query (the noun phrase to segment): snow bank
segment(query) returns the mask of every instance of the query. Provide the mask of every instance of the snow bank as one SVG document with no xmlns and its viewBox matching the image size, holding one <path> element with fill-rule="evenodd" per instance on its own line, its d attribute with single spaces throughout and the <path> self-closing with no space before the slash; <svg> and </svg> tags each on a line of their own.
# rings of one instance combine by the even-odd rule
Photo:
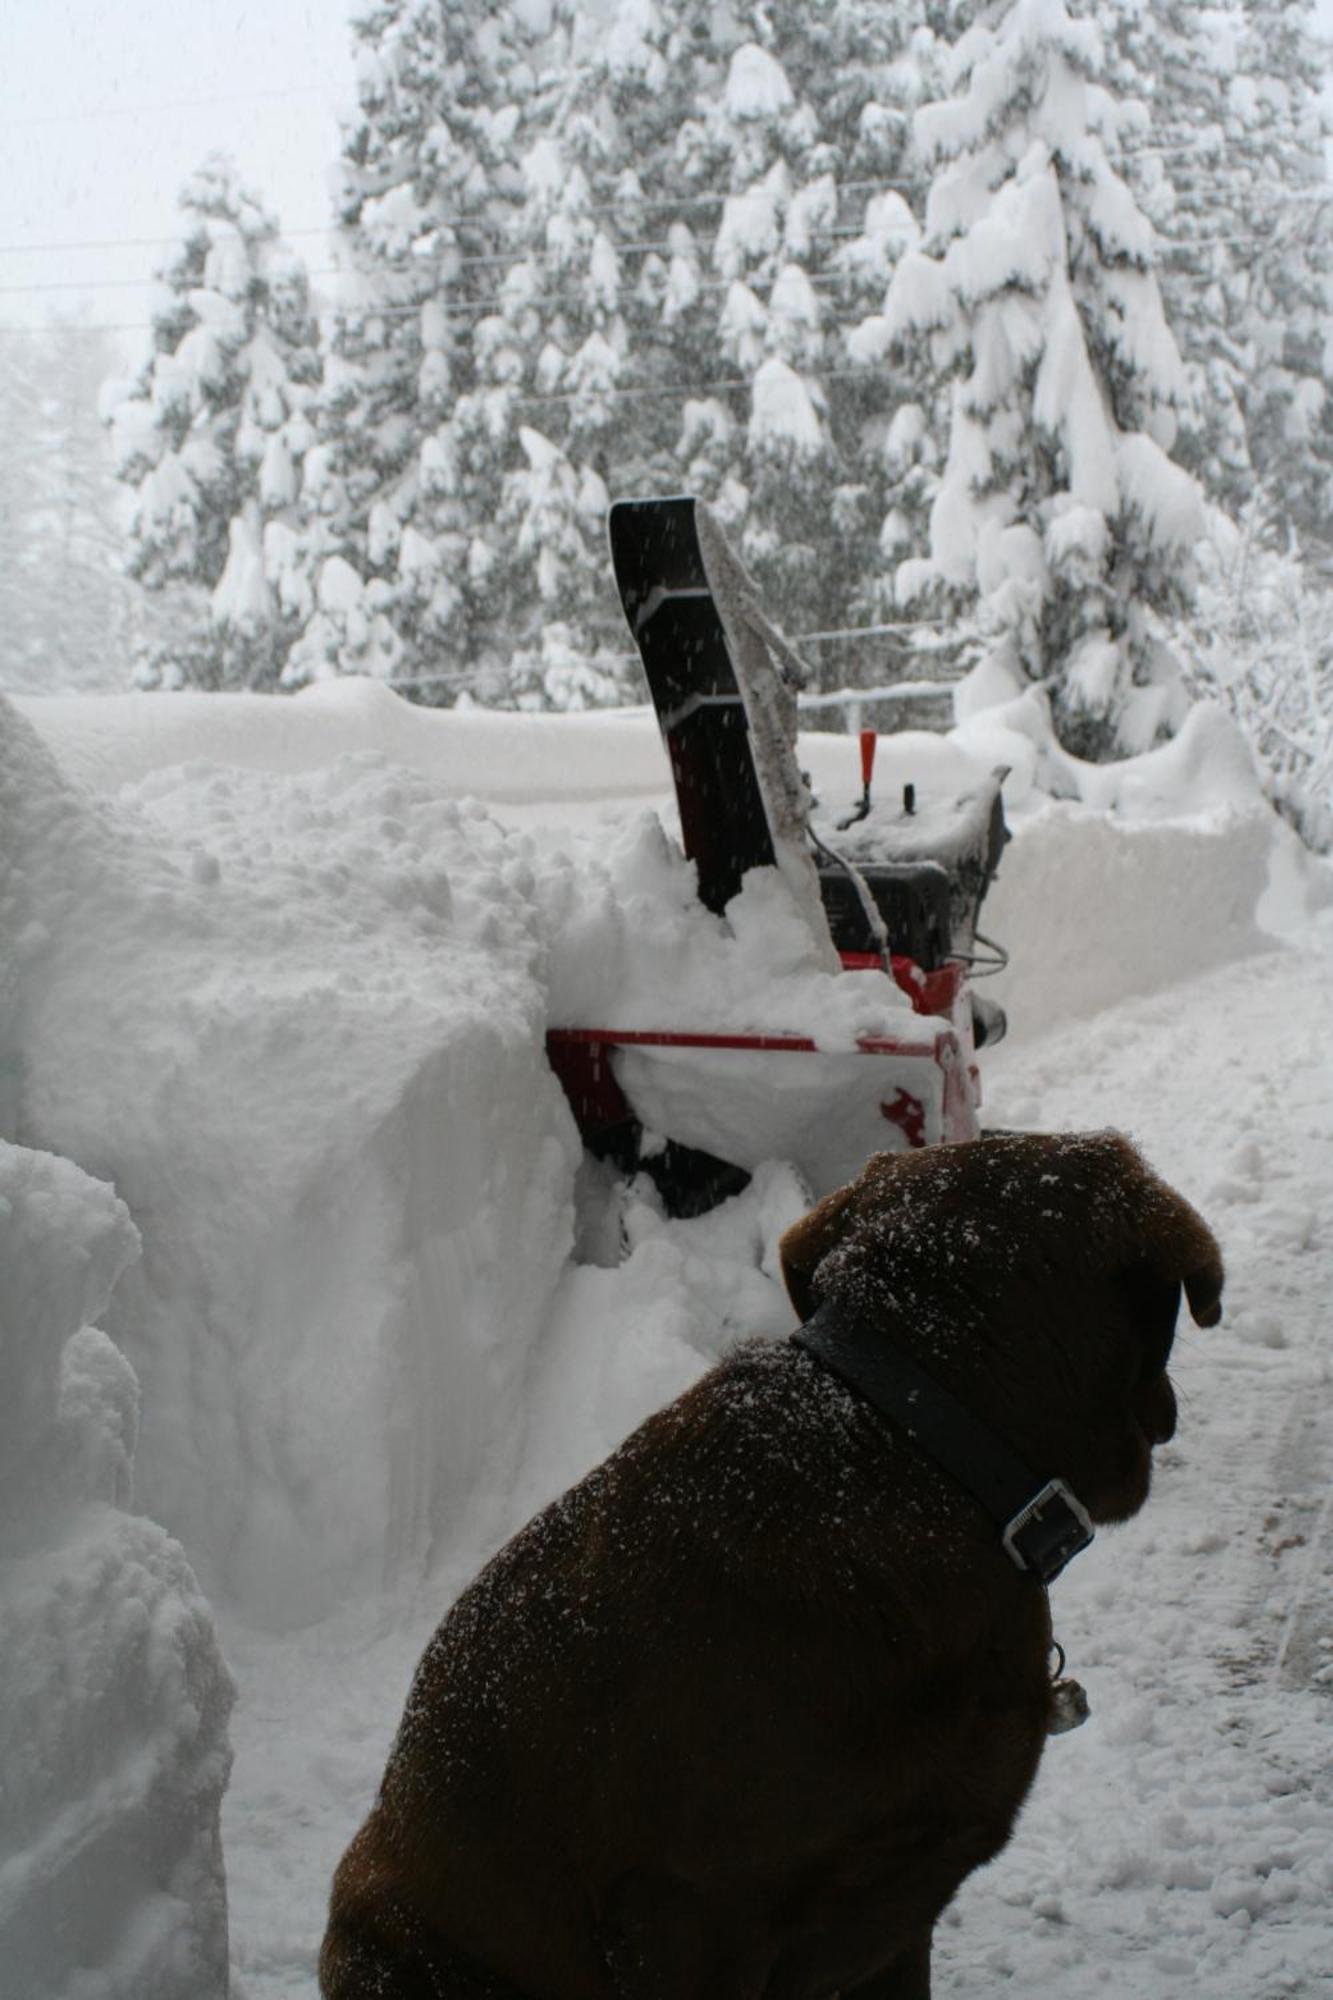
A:
<svg viewBox="0 0 1333 2000">
<path fill-rule="evenodd" d="M 1274 835 L 1272 814 L 1265 808 L 1146 823 L 1122 822 L 1086 806 L 1052 802 L 1021 822 L 983 911 L 982 928 L 1009 952 L 1008 969 L 979 989 L 1007 1008 L 1011 1033 L 1022 1039 L 1060 1022 L 1088 1017 L 1130 995 L 1158 991 L 1262 947 L 1254 912 L 1266 885 Z"/>
<path fill-rule="evenodd" d="M 695 870 L 653 814 L 642 814 L 623 830 L 575 839 L 537 862 L 536 892 L 548 938 L 551 1024 L 633 1029 L 692 1029 L 698 1032 L 803 1033 L 828 1050 L 853 1051 L 860 1036 L 892 1034 L 912 1022 L 910 1002 L 882 972 L 850 978 L 832 970 L 793 893 L 775 867 L 750 870 L 722 917 L 698 902 Z"/>
<path fill-rule="evenodd" d="M 291 697 L 183 692 L 81 698 L 37 697 L 13 704 L 37 728 L 68 775 L 100 791 L 112 792 L 154 771 L 205 758 L 232 767 L 287 773 L 325 769 L 347 754 L 376 751 L 407 769 L 429 773 L 450 793 L 511 802 L 543 798 L 601 799 L 667 795 L 671 782 L 666 756 L 653 719 L 637 712 L 530 716 L 473 709 L 429 710 L 410 704 L 373 679 L 351 677 L 314 684 Z"/>
<path fill-rule="evenodd" d="M 698 901 L 695 871 L 654 815 L 644 815 L 617 838 L 573 841 L 574 862 L 558 851 L 539 872 L 538 899 L 550 940 L 550 1020 L 553 1026 L 805 1037 L 819 1052 L 818 1057 L 771 1051 L 629 1047 L 614 1052 L 615 1077 L 645 1131 L 713 1154 L 751 1171 L 774 1159 L 791 1160 L 804 1176 L 812 1199 L 843 1184 L 873 1151 L 902 1137 L 884 1118 L 880 1103 L 904 1085 L 901 1065 L 857 1050 L 861 1037 L 898 1036 L 929 1045 L 904 993 L 882 971 L 830 972 L 828 931 L 816 903 L 822 941 L 807 920 L 803 900 L 777 867 L 751 869 L 722 917 L 711 913 Z M 912 1088 L 939 1118 L 944 1078 L 932 1062 L 907 1057 Z"/>
<path fill-rule="evenodd" d="M 509 1474 L 523 1372 L 568 1250 L 576 1140 L 568 1110 L 544 1060 L 540 948 L 522 842 L 412 773 L 357 759 L 304 778 L 189 767 L 150 778 L 138 800 L 96 801 L 68 783 L 22 721 L 5 712 L 0 747 L 11 890 L 0 906 L 0 960 L 18 966 L 10 1028 L 22 1056 L 15 1111 L 25 1134 L 115 1181 L 144 1235 L 145 1259 L 120 1285 L 107 1324 L 135 1365 L 145 1390 L 138 1479 L 143 1504 L 185 1542 L 208 1587 L 267 1623 L 299 1624 L 421 1567 L 435 1545 L 467 1534 Z"/>
<path fill-rule="evenodd" d="M 5 1993 L 49 2000 L 221 2000 L 227 1990 L 227 1917 L 219 1833 L 220 1802 L 231 1762 L 226 1732 L 233 1693 L 207 1609 L 180 1547 L 152 1522 L 128 1515 L 139 1398 L 134 1371 L 113 1342 L 92 1324 L 139 1243 L 123 1202 L 68 1161 L 0 1142 L 0 1689 L 0 1965 Z"/>
<path fill-rule="evenodd" d="M 219 715 L 251 768 L 179 763 L 97 798 L 69 779 L 13 710 L 0 737 L 12 878 L 0 916 L 0 954 L 15 970 L 7 1042 L 18 1051 L 10 1125 L 115 1182 L 145 1236 L 145 1259 L 121 1284 L 109 1321 L 145 1388 L 138 1484 L 147 1509 L 184 1541 L 211 1594 L 271 1628 L 318 1619 L 356 1592 L 373 1594 L 484 1538 L 516 1463 L 526 1370 L 569 1251 L 578 1138 L 542 1050 L 546 1024 L 736 1026 L 812 1033 L 833 1049 L 911 1017 L 897 987 L 877 973 L 847 981 L 827 974 L 776 870 L 754 876 L 724 922 L 698 905 L 691 870 L 654 821 L 570 839 L 570 853 L 499 826 L 482 807 L 445 796 L 466 765 L 469 718 L 430 716 L 369 687 L 349 705 L 372 744 L 414 729 L 429 775 L 366 755 L 306 769 L 344 744 L 345 704 L 204 700 L 195 715 L 208 743 Z M 74 768 L 95 768 L 100 716 L 103 778 L 152 762 L 194 704 L 33 704 Z M 579 786 L 624 781 L 624 766 L 593 728 L 564 775 Z M 253 768 L 281 755 L 292 714 L 311 724 L 292 771 Z M 522 746 L 524 719 L 502 720 L 492 775 L 522 762 L 497 749 L 505 735 Z"/>
<path fill-rule="evenodd" d="M 579 1255 L 561 1281 L 531 1377 L 521 1475 L 509 1507 L 514 1528 L 605 1457 L 647 1413 L 682 1392 L 737 1339 L 765 1332 L 778 1336 L 791 1325 L 791 1310 L 778 1268 L 778 1238 L 810 1205 L 801 1177 L 780 1163 L 767 1163 L 743 1192 L 704 1216 L 685 1221 L 666 1219 L 655 1189 L 644 1178 L 628 1187 L 593 1167 L 581 1187 Z"/>
<path fill-rule="evenodd" d="M 983 666 L 957 692 L 958 725 L 947 737 L 914 731 L 879 739 L 875 799 L 894 800 L 912 782 L 919 804 L 967 791 L 998 765 L 1006 766 L 1005 801 L 1013 836 L 982 924 L 1011 950 L 1011 968 L 1001 983 L 1016 1033 L 1177 979 L 1253 947 L 1250 919 L 1276 828 L 1243 740 L 1228 716 L 1206 703 L 1191 711 L 1176 739 L 1159 749 L 1110 767 L 1084 764 L 1058 749 L 1045 696 Z M 327 772 L 347 753 L 373 751 L 429 779 L 444 798 L 485 797 L 507 821 L 540 830 L 543 880 L 539 901 L 564 913 L 552 928 L 552 1021 L 606 1021 L 612 991 L 624 1002 L 620 1026 L 660 1025 L 663 966 L 697 1014 L 759 1007 L 763 990 L 737 959 L 741 993 L 718 987 L 718 964 L 687 980 L 674 945 L 656 954 L 643 900 L 597 930 L 595 899 L 626 902 L 604 876 L 627 866 L 623 825 L 638 799 L 673 825 L 669 775 L 655 721 L 647 713 L 541 716 L 421 710 L 370 681 L 322 684 L 282 703 L 265 696 L 187 695 L 31 699 L 20 706 L 69 775 L 112 794 L 150 774 L 206 756 L 230 768 L 280 773 Z M 856 804 L 861 788 L 856 737 L 805 733 L 798 754 L 818 796 L 825 831 Z M 1108 961 L 1096 948 L 1115 911 L 1129 942 Z M 660 936 L 671 936 L 676 883 L 662 883 Z M 874 1031 L 868 1018 L 829 1021 L 827 1034 L 847 1046 L 847 1030 Z M 553 841 L 557 873 L 572 853 L 581 879 L 552 882 Z M 1093 903 L 1080 889 L 1085 862 L 1099 886 Z M 861 989 L 855 1012 L 888 997 Z M 773 1008 L 747 1026 L 775 1025 Z"/>
<path fill-rule="evenodd" d="M 1264 799 L 1249 748 L 1233 720 L 1217 705 L 1197 704 L 1174 739 L 1154 750 L 1107 766 L 1084 763 L 1063 751 L 1055 740 L 1047 697 L 1035 688 L 1016 695 L 1013 680 L 989 663 L 974 671 L 956 693 L 959 722 L 952 745 L 980 765 L 1010 767 L 1004 791 L 1014 835 L 983 913 L 983 928 L 1009 951 L 1010 967 L 986 988 L 1007 1007 L 1013 1032 L 1033 1035 L 1059 1021 L 1084 1018 L 1133 994 L 1157 991 L 1261 947 L 1256 917 L 1278 844 L 1278 823 Z"/>
<path fill-rule="evenodd" d="M 374 684 L 344 682 L 292 700 L 187 695 L 27 703 L 60 765 L 12 709 L 0 734 L 12 883 L 0 915 L 0 1036 L 23 1062 L 0 1070 L 0 1119 L 116 1184 L 145 1236 L 146 1258 L 119 1288 L 109 1322 L 145 1388 L 139 1483 L 144 1505 L 184 1542 L 210 1591 L 268 1625 L 297 1625 L 484 1540 L 514 1472 L 527 1374 L 569 1252 L 577 1136 L 541 1049 L 546 1025 L 794 1031 L 832 1052 L 905 1025 L 903 996 L 880 975 L 828 976 L 773 871 L 754 874 L 723 922 L 696 904 L 690 869 L 652 819 L 624 825 L 634 797 L 659 797 L 666 769 L 651 717 L 534 718 L 415 710 Z M 1272 824 L 1265 808 L 1248 811 L 1215 729 L 1121 768 L 1097 803 L 1048 803 L 1043 784 L 1076 788 L 1029 703 L 981 704 L 952 739 L 907 735 L 881 743 L 876 796 L 956 791 L 1004 760 L 1016 830 L 984 922 L 1013 955 L 999 990 L 1020 1036 L 1249 950 Z M 855 740 L 805 736 L 800 752 L 830 816 L 860 793 Z M 678 1077 L 622 1058 L 622 1074 L 650 1129 L 680 1125 Z M 751 1091 L 754 1166 L 774 1150 L 763 1115 L 775 1108 L 767 1069 Z M 535 839 L 459 795 L 487 790 L 513 820 L 566 820 L 564 834 Z M 607 794 L 618 798 L 615 828 L 586 821 Z"/>
</svg>

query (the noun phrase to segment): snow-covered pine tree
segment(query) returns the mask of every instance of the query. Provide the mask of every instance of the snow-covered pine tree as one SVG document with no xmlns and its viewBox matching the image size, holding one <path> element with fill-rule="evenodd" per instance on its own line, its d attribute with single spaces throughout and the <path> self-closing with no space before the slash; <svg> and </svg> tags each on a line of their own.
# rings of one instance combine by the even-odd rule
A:
<svg viewBox="0 0 1333 2000">
<path fill-rule="evenodd" d="M 1224 211 L 1213 209 L 1215 227 L 1224 212 L 1243 305 L 1237 329 L 1248 358 L 1245 411 L 1250 458 L 1279 522 L 1327 561 L 1333 554 L 1333 201 L 1325 156 L 1331 121 L 1326 107 L 1327 44 L 1317 38 L 1312 0 L 1243 0 L 1236 72 L 1226 87 L 1223 113 L 1230 192 Z"/>
<path fill-rule="evenodd" d="M 639 186 L 623 152 L 623 134 L 614 99 L 628 50 L 582 7 L 563 0 L 555 9 L 543 83 L 531 108 L 519 168 L 524 199 L 513 224 L 494 317 L 479 328 L 482 367 L 494 372 L 498 356 L 519 394 L 513 405 L 508 458 L 504 468 L 492 593 L 510 655 L 511 692 L 519 700 L 570 708 L 615 702 L 636 679 L 607 558 L 606 526 L 611 477 L 624 489 L 638 484 L 632 415 L 626 408 L 631 362 L 620 243 L 632 239 Z"/>
<path fill-rule="evenodd" d="M 628 335 L 626 379 L 637 391 L 623 400 L 622 414 L 632 446 L 632 480 L 639 493 L 662 493 L 680 487 L 688 452 L 682 441 L 710 394 L 706 385 L 721 373 L 716 331 L 719 284 L 709 269 L 709 248 L 720 206 L 701 113 L 721 88 L 726 71 L 726 39 L 714 0 L 620 0 L 603 52 L 605 96 L 619 127 L 616 230 L 624 273 L 620 304 Z M 617 496 L 629 495 L 629 481 L 617 475 Z M 733 421 L 723 409 L 720 426 L 726 431 Z"/>
<path fill-rule="evenodd" d="M 153 592 L 177 591 L 184 608 L 179 647 L 147 664 L 149 673 L 174 685 L 269 687 L 276 685 L 294 631 L 275 597 L 265 539 L 269 527 L 289 527 L 296 501 L 299 463 L 312 434 L 306 413 L 318 376 L 317 336 L 303 267 L 280 240 L 277 222 L 226 160 L 215 155 L 189 180 L 179 199 L 187 221 L 184 240 L 160 273 L 167 295 L 154 317 L 152 353 L 129 392 L 116 399 L 110 412 L 120 475 L 135 491 L 129 572 Z"/>
<path fill-rule="evenodd" d="M 694 150 L 684 136 L 718 64 L 711 36 L 712 0 L 624 0 L 594 13 L 574 0 L 560 0 L 545 15 L 535 80 L 513 140 L 519 201 L 504 230 L 491 281 L 492 299 L 469 330 L 475 381 L 441 428 L 441 447 L 451 462 L 484 461 L 501 502 L 489 522 L 488 598 L 493 622 L 482 653 L 485 686 L 516 699 L 566 706 L 617 699 L 639 684 L 606 554 L 606 512 L 610 499 L 680 487 L 676 452 L 682 402 L 719 365 L 706 306 L 699 215 L 715 205 L 693 176 Z"/>
<path fill-rule="evenodd" d="M 309 619 L 295 671 L 380 671 L 401 681 L 439 675 L 444 700 L 464 682 L 486 697 L 580 702 L 614 697 L 632 671 L 605 553 L 605 505 L 618 495 L 693 487 L 738 528 L 750 511 L 762 578 L 790 623 L 846 622 L 849 605 L 875 606 L 881 525 L 905 495 L 920 502 L 924 424 L 888 435 L 902 386 L 841 367 L 840 323 L 914 229 L 899 191 L 882 187 L 905 141 L 918 68 L 897 24 L 867 0 L 815 0 L 812 23 L 794 4 L 733 19 L 708 0 L 621 0 L 593 11 L 573 0 L 527 0 L 519 13 L 486 20 L 434 0 L 384 0 L 360 19 L 362 118 L 345 146 L 345 239 L 350 291 L 340 304 L 316 450 L 307 457 L 306 494 L 313 520 L 288 585 Z M 774 164 L 787 177 L 778 250 L 761 301 L 771 333 L 741 368 L 731 311 L 741 294 L 715 255 L 729 211 Z M 787 121 L 750 118 L 745 77 L 785 35 L 820 107 Z M 819 478 L 811 478 L 808 415 L 824 408 Z M 818 154 L 811 187 L 783 165 Z M 839 193 L 839 171 L 876 183 Z M 814 380 L 814 358 L 832 364 L 833 382 Z"/>
<path fill-rule="evenodd" d="M 1245 409 L 1250 361 L 1247 338 L 1240 330 L 1245 291 L 1236 265 L 1235 224 L 1226 211 L 1236 183 L 1228 161 L 1224 116 L 1226 89 L 1235 64 L 1239 34 L 1238 7 L 1200 9 L 1194 0 L 1109 0 L 1101 19 L 1106 37 L 1106 79 L 1119 104 L 1117 165 L 1157 234 L 1156 251 L 1164 308 L 1185 362 L 1189 389 L 1182 401 L 1175 455 L 1199 480 L 1208 496 L 1229 511 L 1238 511 L 1253 485 Z"/>
<path fill-rule="evenodd" d="M 495 352 L 522 382 L 501 516 L 507 550 L 497 572 L 507 629 L 517 638 L 516 665 L 530 669 L 524 697 L 566 702 L 610 699 L 638 681 L 606 559 L 605 513 L 609 499 L 688 488 L 711 500 L 734 526 L 749 497 L 736 475 L 745 446 L 746 389 L 718 388 L 718 377 L 736 378 L 717 336 L 725 283 L 709 268 L 725 153 L 714 141 L 709 107 L 723 94 L 735 26 L 708 0 L 622 0 L 595 12 L 573 0 L 556 6 L 541 91 L 530 107 L 522 166 L 526 197 L 495 323 L 486 327 L 486 367 Z"/>
<path fill-rule="evenodd" d="M 123 573 L 124 531 L 109 441 L 98 411 L 101 385 L 124 364 L 111 335 L 87 322 L 61 320 L 33 330 L 11 329 L 5 336 L 0 386 L 0 621 L 4 637 L 0 684 L 10 689 L 48 693 L 121 686 L 126 680 L 132 643 L 133 605 L 141 594 Z"/>
<path fill-rule="evenodd" d="M 814 100 L 828 141 L 839 149 L 841 240 L 831 259 L 831 292 L 842 323 L 830 389 L 836 435 L 854 478 L 839 510 L 857 538 L 857 558 L 849 565 L 856 582 L 844 616 L 853 625 L 903 621 L 893 585 L 898 563 L 927 544 L 929 507 L 938 483 L 946 410 L 923 343 L 903 349 L 891 378 L 879 367 L 866 368 L 857 347 L 857 329 L 882 301 L 886 279 L 907 250 L 920 246 L 920 229 L 913 206 L 926 171 L 912 129 L 915 111 L 941 93 L 950 44 L 943 35 L 958 32 L 958 15 L 973 11 L 972 0 L 888 10 L 869 0 L 841 0 L 809 16 Z M 842 680 L 885 679 L 885 665 L 920 670 L 912 655 L 935 642 L 924 627 L 893 646 L 881 639 L 856 646 Z M 865 546 L 866 527 L 873 529 L 873 544 Z"/>
<path fill-rule="evenodd" d="M 910 171 L 910 111 L 920 89 L 922 48 L 911 45 L 902 13 L 854 0 L 777 0 L 736 10 L 734 47 L 701 125 L 710 180 L 725 195 L 710 250 L 718 287 L 717 345 L 729 375 L 746 385 L 689 411 L 684 449 L 714 481 L 719 510 L 739 531 L 740 546 L 777 618 L 794 632 L 844 627 L 882 613 L 883 534 L 906 469 L 888 444 L 895 413 L 912 396 L 913 382 L 858 367 L 845 348 L 845 334 L 917 232 L 900 183 Z M 825 670 L 835 679 L 858 677 L 847 653 L 836 652 Z"/>
<path fill-rule="evenodd" d="M 549 14 L 542 0 L 511 10 L 462 9 L 445 0 L 376 0 L 353 21 L 358 63 L 358 116 L 346 129 L 341 162 L 339 282 L 315 450 L 307 459 L 304 496 L 308 527 L 289 565 L 284 589 L 306 624 L 289 669 L 293 679 L 350 671 L 396 678 L 427 700 L 447 702 L 475 679 L 489 656 L 496 529 L 515 385 L 506 379 L 506 359 L 488 349 L 488 329 L 505 264 L 502 246 L 521 192 L 517 168 L 520 131 Z"/>
<path fill-rule="evenodd" d="M 1153 268 L 1151 228 L 1108 160 L 1104 136 L 1114 130 L 1113 105 L 1095 80 L 1101 53 L 1097 29 L 1059 0 L 1017 0 L 987 10 L 956 46 L 956 95 L 917 114 L 917 140 L 936 171 L 927 206 L 925 248 L 904 257 L 891 280 L 882 317 L 863 330 L 862 354 L 928 336 L 936 365 L 953 381 L 948 460 L 932 509 L 930 560 L 899 572 L 907 595 L 925 583 L 941 584 L 960 606 L 975 605 L 996 665 L 1016 689 L 1033 680 L 1048 688 L 1060 740 L 1075 754 L 1099 760 L 1148 746 L 1173 720 L 1183 696 L 1161 638 L 1161 616 L 1181 609 L 1190 587 L 1192 548 L 1203 526 L 1196 482 L 1169 457 L 1185 382 L 1180 356 L 1166 324 Z"/>
<path fill-rule="evenodd" d="M 820 546 L 828 527 L 840 470 L 823 376 L 830 367 L 826 307 L 816 283 L 838 214 L 836 164 L 820 150 L 818 120 L 767 37 L 742 42 L 730 55 L 724 87 L 709 119 L 721 187 L 726 193 L 712 248 L 712 263 L 724 287 L 718 323 L 721 356 L 729 374 L 748 384 L 739 478 L 746 494 L 740 549 L 778 620 L 795 629 L 827 625 L 826 605 L 838 601 L 836 570 Z"/>
<path fill-rule="evenodd" d="M 1227 706 L 1247 738 L 1269 798 L 1315 852 L 1333 853 L 1333 596 L 1298 555 L 1275 548 L 1272 524 L 1255 501 L 1236 525 L 1218 523 L 1204 548 L 1197 612 L 1182 635 L 1193 692 Z"/>
<path fill-rule="evenodd" d="M 1279 537 L 1294 527 L 1313 547 L 1329 546 L 1333 435 L 1329 390 L 1333 361 L 1325 340 L 1333 274 L 1333 211 L 1324 160 L 1323 55 L 1307 0 L 1238 0 L 1205 10 L 1181 0 L 1114 0 L 1105 19 L 1113 36 L 1109 76 L 1137 115 L 1126 129 L 1125 176 L 1159 234 L 1162 294 L 1190 374 L 1192 393 L 1183 412 L 1179 456 L 1200 478 L 1210 496 L 1237 518 L 1252 507 L 1256 482 L 1265 486 L 1264 513 Z"/>
</svg>

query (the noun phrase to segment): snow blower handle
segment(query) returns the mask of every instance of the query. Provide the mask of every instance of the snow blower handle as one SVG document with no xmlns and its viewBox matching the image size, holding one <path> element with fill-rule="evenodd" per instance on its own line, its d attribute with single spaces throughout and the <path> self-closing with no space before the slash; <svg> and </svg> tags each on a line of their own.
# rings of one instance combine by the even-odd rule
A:
<svg viewBox="0 0 1333 2000">
<path fill-rule="evenodd" d="M 871 785 L 877 745 L 877 731 L 872 728 L 863 728 L 859 733 L 860 757 L 862 784 L 862 797 L 859 816 L 864 817 L 869 813 L 871 798 Z"/>
<path fill-rule="evenodd" d="M 859 741 L 862 788 L 861 798 L 847 818 L 837 822 L 838 831 L 844 831 L 866 818 L 870 810 L 871 798 L 871 783 L 877 743 L 877 732 L 873 729 L 860 729 Z"/>
</svg>

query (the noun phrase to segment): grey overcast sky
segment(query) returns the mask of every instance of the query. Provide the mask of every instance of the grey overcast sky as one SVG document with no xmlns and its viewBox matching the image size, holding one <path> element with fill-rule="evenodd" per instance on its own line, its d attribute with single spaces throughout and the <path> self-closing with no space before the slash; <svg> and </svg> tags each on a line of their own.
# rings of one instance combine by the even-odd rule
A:
<svg viewBox="0 0 1333 2000">
<path fill-rule="evenodd" d="M 211 150 L 227 151 L 279 216 L 313 273 L 328 265 L 328 253 L 318 233 L 329 221 L 328 170 L 339 149 L 338 117 L 354 99 L 348 0 L 27 0 L 0 0 L 0 325 L 40 321 L 54 310 L 132 329 L 121 336 L 129 352 L 139 350 L 151 298 L 151 271 L 167 244 L 177 227 L 177 194 L 190 173 Z"/>
<path fill-rule="evenodd" d="M 328 172 L 338 150 L 338 115 L 354 98 L 348 19 L 354 0 L 30 0 L 0 0 L 0 326 L 38 323 L 55 310 L 119 327 L 127 354 L 141 351 L 150 303 L 152 269 L 176 227 L 176 197 L 184 180 L 209 151 L 228 151 L 277 213 L 315 278 L 327 266 Z M 1333 0 L 1318 0 L 1320 18 L 1333 31 Z"/>
</svg>

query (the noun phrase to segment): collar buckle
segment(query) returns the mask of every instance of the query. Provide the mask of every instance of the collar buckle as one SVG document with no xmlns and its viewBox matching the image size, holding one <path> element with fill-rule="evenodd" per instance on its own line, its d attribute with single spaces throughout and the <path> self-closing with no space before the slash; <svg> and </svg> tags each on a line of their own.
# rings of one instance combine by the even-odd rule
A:
<svg viewBox="0 0 1333 2000">
<path fill-rule="evenodd" d="M 1090 1545 L 1095 1533 L 1088 1513 L 1063 1480 L 1052 1479 L 1014 1515 L 1002 1532 L 1002 1545 L 1018 1568 L 1034 1573 L 1045 1586 L 1051 1584 L 1073 1557 Z"/>
</svg>

